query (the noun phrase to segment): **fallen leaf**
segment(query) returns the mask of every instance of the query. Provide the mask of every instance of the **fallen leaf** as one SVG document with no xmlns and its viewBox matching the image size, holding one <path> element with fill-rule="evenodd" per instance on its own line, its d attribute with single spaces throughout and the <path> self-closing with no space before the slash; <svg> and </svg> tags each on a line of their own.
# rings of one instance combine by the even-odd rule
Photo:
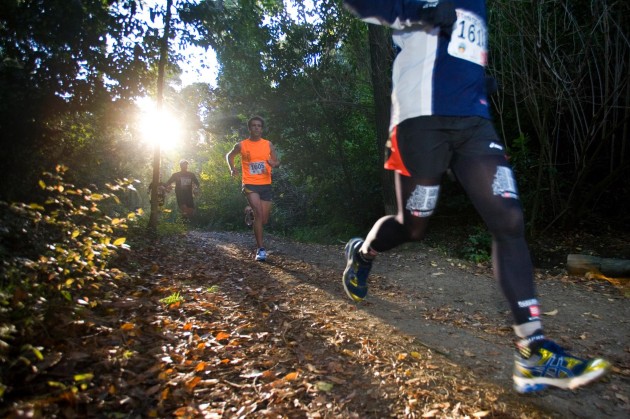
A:
<svg viewBox="0 0 630 419">
<path fill-rule="evenodd" d="M 288 373 L 284 378 L 285 380 L 290 381 L 297 379 L 298 375 L 299 375 L 298 372 L 290 372 L 292 373 Z"/>
<path fill-rule="evenodd" d="M 188 389 L 188 390 L 192 391 L 197 385 L 201 380 L 201 377 L 196 376 L 189 380 L 185 383 L 185 384 Z"/>
<path fill-rule="evenodd" d="M 332 390 L 334 386 L 332 383 L 324 382 L 325 381 L 320 381 L 316 383 L 316 385 L 317 389 L 321 391 L 328 392 L 332 391 Z"/>
</svg>

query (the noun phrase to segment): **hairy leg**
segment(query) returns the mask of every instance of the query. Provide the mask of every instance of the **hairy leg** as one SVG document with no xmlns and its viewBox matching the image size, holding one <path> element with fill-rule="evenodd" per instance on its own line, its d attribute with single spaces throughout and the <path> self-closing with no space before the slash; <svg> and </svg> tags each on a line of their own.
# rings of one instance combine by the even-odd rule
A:
<svg viewBox="0 0 630 419">
<path fill-rule="evenodd" d="M 264 247 L 263 242 L 263 222 L 265 215 L 265 211 L 263 203 L 267 201 L 261 201 L 259 194 L 254 192 L 249 192 L 246 197 L 250 206 L 254 212 L 254 219 L 253 230 L 258 249 Z"/>
</svg>

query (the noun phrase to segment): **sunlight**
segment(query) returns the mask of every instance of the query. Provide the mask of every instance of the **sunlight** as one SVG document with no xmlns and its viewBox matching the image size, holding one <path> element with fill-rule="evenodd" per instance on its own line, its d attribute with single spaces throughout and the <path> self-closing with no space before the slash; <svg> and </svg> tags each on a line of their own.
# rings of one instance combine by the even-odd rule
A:
<svg viewBox="0 0 630 419">
<path fill-rule="evenodd" d="M 143 98 L 138 104 L 141 110 L 139 127 L 143 140 L 150 144 L 154 145 L 159 144 L 162 150 L 172 150 L 180 143 L 182 135 L 182 126 L 175 116 L 166 110 L 158 112 L 156 108 L 155 102 L 147 98 Z"/>
</svg>

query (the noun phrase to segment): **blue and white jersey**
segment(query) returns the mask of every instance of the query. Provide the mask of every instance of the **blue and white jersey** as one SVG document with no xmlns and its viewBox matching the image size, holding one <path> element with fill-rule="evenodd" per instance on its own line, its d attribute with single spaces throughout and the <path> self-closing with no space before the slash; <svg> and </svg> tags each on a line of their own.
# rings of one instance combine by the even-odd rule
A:
<svg viewBox="0 0 630 419">
<path fill-rule="evenodd" d="M 394 61 L 392 78 L 393 84 L 390 130 L 406 119 L 428 115 L 453 116 L 479 116 L 490 120 L 490 115 L 485 82 L 485 67 L 487 63 L 487 34 L 485 0 L 451 0 L 456 9 L 457 19 L 450 38 L 440 34 L 440 28 L 432 25 L 430 20 L 422 20 L 422 16 L 427 16 L 426 11 L 436 7 L 438 0 L 382 0 L 378 1 L 360 0 L 344 0 L 345 4 L 353 13 L 366 22 L 389 26 L 394 29 L 393 40 L 400 51 Z"/>
</svg>

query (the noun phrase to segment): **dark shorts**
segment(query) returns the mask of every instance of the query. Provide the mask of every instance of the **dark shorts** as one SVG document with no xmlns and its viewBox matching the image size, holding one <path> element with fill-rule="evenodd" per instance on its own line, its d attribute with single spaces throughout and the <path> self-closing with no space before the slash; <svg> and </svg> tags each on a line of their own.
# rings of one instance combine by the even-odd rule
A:
<svg viewBox="0 0 630 419">
<path fill-rule="evenodd" d="M 181 194 L 176 193 L 176 197 L 177 201 L 179 207 L 185 205 L 190 208 L 194 208 L 194 200 L 191 192 L 190 194 L 187 193 L 179 193 Z"/>
<path fill-rule="evenodd" d="M 244 184 L 242 188 L 242 192 L 245 196 L 251 193 L 255 193 L 259 195 L 262 201 L 267 201 L 272 202 L 272 189 L 271 185 L 258 185 Z"/>
<path fill-rule="evenodd" d="M 393 130 L 387 143 L 386 150 L 388 158 L 385 164 L 386 169 L 397 171 L 403 175 L 417 178 L 424 177 L 436 178 L 442 175 L 448 168 L 453 158 L 460 156 L 505 155 L 504 147 L 495 130 L 491 121 L 480 117 L 462 117 L 422 116 L 403 121 Z"/>
</svg>

